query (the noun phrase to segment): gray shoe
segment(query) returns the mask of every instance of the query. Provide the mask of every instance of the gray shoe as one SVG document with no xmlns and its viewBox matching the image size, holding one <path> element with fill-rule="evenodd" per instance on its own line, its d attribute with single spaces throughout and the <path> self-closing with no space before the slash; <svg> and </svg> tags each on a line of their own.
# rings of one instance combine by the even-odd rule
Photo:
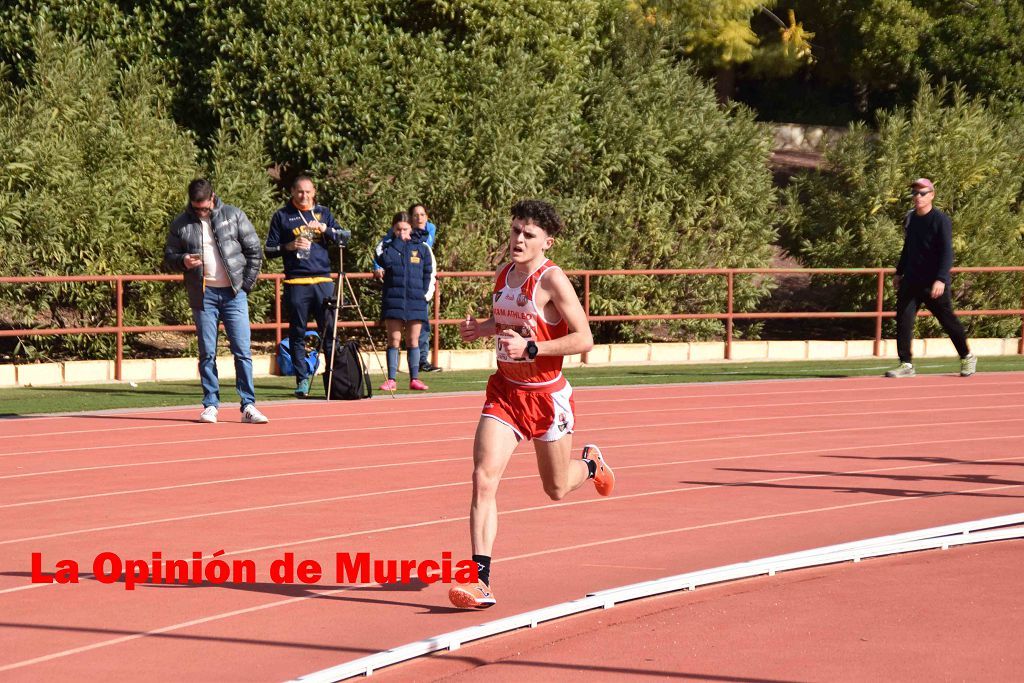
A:
<svg viewBox="0 0 1024 683">
<path fill-rule="evenodd" d="M 269 423 L 269 419 L 258 410 L 254 404 L 249 404 L 244 410 L 242 414 L 242 423 L 261 424 Z"/>
<path fill-rule="evenodd" d="M 916 373 L 912 363 L 901 363 L 898 367 L 888 371 L 885 374 L 886 377 L 894 378 L 909 377 L 913 377 Z"/>
<path fill-rule="evenodd" d="M 969 355 L 961 359 L 960 372 L 960 376 L 965 377 L 975 374 L 977 363 L 977 358 L 972 352 Z"/>
</svg>

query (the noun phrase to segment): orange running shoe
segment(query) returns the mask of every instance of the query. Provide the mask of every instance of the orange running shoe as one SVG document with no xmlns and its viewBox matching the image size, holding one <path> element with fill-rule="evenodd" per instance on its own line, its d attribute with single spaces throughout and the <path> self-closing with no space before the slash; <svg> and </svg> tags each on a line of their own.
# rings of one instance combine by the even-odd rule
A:
<svg viewBox="0 0 1024 683">
<path fill-rule="evenodd" d="M 454 606 L 464 609 L 483 609 L 493 606 L 496 602 L 494 595 L 486 583 L 479 581 L 471 584 L 456 584 L 449 591 L 449 599 Z"/>
<path fill-rule="evenodd" d="M 597 492 L 603 496 L 608 496 L 612 493 L 615 483 L 615 476 L 612 470 L 606 463 L 598 446 L 592 444 L 588 444 L 583 447 L 583 460 L 594 460 L 596 464 L 596 470 L 593 479 Z"/>
</svg>

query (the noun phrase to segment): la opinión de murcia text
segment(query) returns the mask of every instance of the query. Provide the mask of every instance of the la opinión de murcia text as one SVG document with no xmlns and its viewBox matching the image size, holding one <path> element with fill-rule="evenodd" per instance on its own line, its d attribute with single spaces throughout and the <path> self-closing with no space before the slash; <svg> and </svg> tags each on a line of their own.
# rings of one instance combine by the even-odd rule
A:
<svg viewBox="0 0 1024 683">
<path fill-rule="evenodd" d="M 67 559 L 58 560 L 46 572 L 42 552 L 31 553 L 31 582 L 39 584 L 78 584 L 83 579 L 105 584 L 122 584 L 125 590 L 135 590 L 136 586 L 151 584 L 257 584 L 257 562 L 251 559 L 220 559 L 225 551 L 219 550 L 206 557 L 199 551 L 193 552 L 190 559 L 165 559 L 160 551 L 154 551 L 149 559 L 123 558 L 116 553 L 107 551 L 98 553 L 91 562 L 91 571 L 83 573 L 78 561 Z M 469 559 L 454 560 L 451 552 L 444 551 L 438 559 L 375 559 L 367 552 L 340 552 L 335 554 L 333 582 L 358 584 L 382 584 L 420 582 L 425 584 L 458 582 L 469 583 L 477 581 L 477 564 Z M 291 551 L 265 564 L 270 582 L 277 584 L 316 584 L 324 580 L 325 570 L 321 562 L 311 559 L 298 559 Z"/>
</svg>

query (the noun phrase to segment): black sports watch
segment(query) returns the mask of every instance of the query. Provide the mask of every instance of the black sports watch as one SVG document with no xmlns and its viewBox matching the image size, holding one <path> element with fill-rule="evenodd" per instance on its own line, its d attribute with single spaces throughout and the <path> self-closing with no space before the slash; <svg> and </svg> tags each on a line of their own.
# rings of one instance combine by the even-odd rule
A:
<svg viewBox="0 0 1024 683">
<path fill-rule="evenodd" d="M 533 360 L 537 357 L 539 350 L 537 345 L 535 341 L 529 340 L 526 344 L 526 356 L 529 360 Z"/>
</svg>

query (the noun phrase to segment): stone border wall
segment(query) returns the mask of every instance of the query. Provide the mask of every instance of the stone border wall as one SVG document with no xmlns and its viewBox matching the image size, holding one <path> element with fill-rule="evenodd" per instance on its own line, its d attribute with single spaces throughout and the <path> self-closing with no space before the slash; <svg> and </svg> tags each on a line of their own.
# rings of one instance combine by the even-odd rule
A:
<svg viewBox="0 0 1024 683">
<path fill-rule="evenodd" d="M 846 128 L 786 123 L 772 124 L 773 134 L 773 150 L 822 154 L 828 146 L 849 132 Z"/>
<path fill-rule="evenodd" d="M 690 343 L 599 344 L 589 353 L 588 366 L 608 366 L 638 364 L 702 363 L 724 361 L 725 342 L 694 342 Z M 873 358 L 873 340 L 845 341 L 733 341 L 733 362 L 860 359 Z M 113 382 L 114 361 L 94 360 L 20 365 L 0 365 L 0 387 L 37 386 L 56 386 Z M 193 358 L 125 359 L 122 364 L 123 381 L 145 382 L 167 380 L 198 380 L 197 360 Z M 439 352 L 439 366 L 446 370 L 491 369 L 496 367 L 493 349 L 476 350 L 447 350 Z M 971 350 L 979 356 L 1016 355 L 1018 346 L 1018 338 L 970 339 Z M 913 353 L 916 358 L 956 357 L 955 349 L 946 337 L 914 340 Z M 272 355 L 253 356 L 254 376 L 263 377 L 277 373 Z M 223 379 L 234 378 L 233 360 L 229 355 L 217 358 L 219 376 Z M 883 340 L 883 359 L 897 359 L 895 340 Z M 364 361 L 371 374 L 380 375 L 380 368 L 372 353 L 364 352 Z M 567 367 L 581 366 L 579 355 L 566 358 Z M 405 371 L 405 353 L 401 357 L 401 369 Z"/>
</svg>

